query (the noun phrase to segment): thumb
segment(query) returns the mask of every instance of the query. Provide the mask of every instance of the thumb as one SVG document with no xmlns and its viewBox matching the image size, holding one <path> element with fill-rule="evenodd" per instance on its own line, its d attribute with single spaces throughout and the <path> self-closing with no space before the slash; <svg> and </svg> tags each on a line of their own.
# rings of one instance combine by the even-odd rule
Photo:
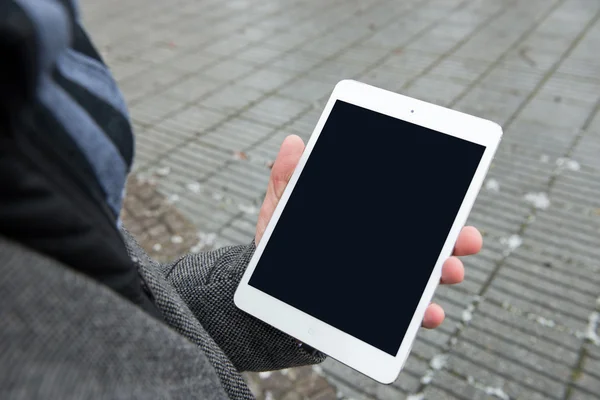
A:
<svg viewBox="0 0 600 400">
<path fill-rule="evenodd" d="M 301 138 L 295 135 L 289 135 L 283 142 L 272 168 L 266 195 L 260 210 L 257 225 L 255 240 L 255 244 L 259 243 L 279 201 L 300 159 L 305 147 Z"/>
</svg>

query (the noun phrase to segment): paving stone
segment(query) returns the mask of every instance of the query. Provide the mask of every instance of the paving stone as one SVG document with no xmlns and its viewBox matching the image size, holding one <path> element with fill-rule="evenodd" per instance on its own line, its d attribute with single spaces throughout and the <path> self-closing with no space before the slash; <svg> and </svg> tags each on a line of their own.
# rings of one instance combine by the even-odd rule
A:
<svg viewBox="0 0 600 400">
<path fill-rule="evenodd" d="M 245 220 L 241 218 L 240 218 L 231 222 L 231 227 L 245 234 L 249 237 L 253 237 L 256 231 L 256 223 L 252 223 Z"/>
<path fill-rule="evenodd" d="M 248 87 L 235 84 L 227 86 L 206 98 L 202 102 L 202 106 L 208 107 L 217 111 L 230 115 L 238 113 L 244 108 L 255 102 L 265 94 L 258 90 Z"/>
<path fill-rule="evenodd" d="M 538 392 L 550 398 L 560 398 L 564 390 L 564 384 L 551 378 L 531 370 L 519 363 L 489 352 L 485 349 L 461 340 L 451 352 L 452 356 L 448 360 L 448 369 L 466 377 L 471 376 L 486 386 L 495 387 L 503 387 L 505 392 L 511 397 L 530 398 L 525 397 L 525 393 Z M 476 369 L 469 368 L 466 359 L 472 360 L 480 367 Z"/>
<path fill-rule="evenodd" d="M 130 104 L 155 92 L 175 82 L 182 77 L 182 73 L 172 68 L 156 66 L 127 78 L 122 82 L 120 82 L 120 88 L 124 93 L 126 98 Z"/>
<path fill-rule="evenodd" d="M 158 95 L 156 96 L 149 97 L 143 100 L 130 109 L 131 116 L 133 120 L 139 123 L 147 125 L 151 125 L 162 120 L 167 116 L 185 107 L 183 102 Z"/>
<path fill-rule="evenodd" d="M 600 70 L 600 65 L 597 60 L 579 59 L 574 58 L 570 58 L 561 63 L 557 71 L 558 73 L 562 73 L 570 75 L 574 75 L 584 79 L 588 79 L 596 82 L 600 79 L 598 78 Z"/>
<path fill-rule="evenodd" d="M 501 345 L 507 347 L 506 355 L 517 356 L 519 351 L 533 352 L 533 356 L 520 358 L 525 362 L 538 359 L 541 369 L 545 365 L 550 367 L 550 371 L 554 371 L 555 376 L 564 380 L 569 378 L 572 367 L 576 364 L 578 357 L 578 352 L 574 349 L 565 348 L 561 342 L 551 341 L 549 337 L 544 336 L 548 331 L 555 330 L 554 326 L 541 319 L 534 320 L 523 316 L 516 318 L 517 326 L 503 323 L 501 318 L 494 318 L 487 313 L 492 309 L 500 313 L 510 313 L 507 311 L 487 306 L 475 315 L 463 337 L 483 345 L 487 348 L 493 349 L 497 344 L 488 345 L 488 342 L 493 341 L 498 343 L 507 342 Z M 518 351 L 510 350 L 511 347 L 518 350 Z M 573 340 L 574 344 L 578 345 L 577 341 Z"/>
<path fill-rule="evenodd" d="M 329 37 L 325 36 L 310 41 L 302 46 L 300 50 L 305 52 L 312 53 L 319 55 L 327 56 L 328 57 L 336 53 L 338 53 L 344 50 L 348 47 L 349 43 L 347 40 L 344 40 L 333 37 Z"/>
<path fill-rule="evenodd" d="M 495 400 L 498 398 L 487 393 L 483 389 L 485 388 L 477 389 L 474 385 L 469 383 L 465 378 L 456 376 L 443 370 L 441 371 L 436 371 L 431 385 L 424 392 L 425 398 L 438 399 L 452 399 L 487 400 Z"/>
<path fill-rule="evenodd" d="M 309 71 L 318 64 L 321 63 L 324 57 L 314 55 L 314 54 L 301 51 L 302 50 L 297 50 L 276 59 L 277 60 L 272 61 L 270 65 L 277 68 L 293 72 L 307 72 Z"/>
<path fill-rule="evenodd" d="M 327 375 L 327 380 L 335 386 L 337 390 L 338 397 L 342 399 L 367 400 L 373 400 L 376 399 L 372 396 L 367 394 L 359 388 L 356 388 L 347 382 L 337 378 L 332 375 Z"/>
<path fill-rule="evenodd" d="M 225 59 L 202 71 L 202 73 L 212 80 L 212 79 L 224 82 L 231 82 L 249 74 L 254 70 L 254 65 L 246 61 L 233 59 L 229 58 L 230 59 Z"/>
<path fill-rule="evenodd" d="M 389 67 L 379 66 L 364 73 L 358 77 L 360 81 L 374 86 L 397 92 L 400 92 L 400 90 L 406 83 L 419 76 L 419 72 L 413 70 L 411 71 L 407 70 L 393 69 Z"/>
<path fill-rule="evenodd" d="M 495 302 L 511 306 L 530 314 L 542 317 L 546 320 L 553 321 L 571 330 L 583 332 L 586 328 L 587 322 L 587 315 L 573 315 L 571 312 L 577 308 L 555 302 L 548 304 L 548 300 L 552 299 L 547 296 L 542 296 L 526 291 L 522 288 L 516 288 L 506 289 L 493 285 L 486 291 L 486 297 Z M 563 309 L 559 311 L 553 308 L 554 304 L 559 306 Z M 578 314 L 583 314 L 579 311 Z"/>
<path fill-rule="evenodd" d="M 221 150 L 217 150 L 195 143 L 191 143 L 183 147 L 169 153 L 163 162 L 164 165 L 170 168 L 172 173 L 169 174 L 168 180 L 180 181 L 184 183 L 191 181 L 200 181 L 208 175 L 223 167 L 231 157 L 231 155 Z M 184 177 L 188 179 L 180 179 Z"/>
<path fill-rule="evenodd" d="M 247 61 L 255 65 L 257 64 L 259 65 L 266 64 L 277 59 L 281 58 L 283 51 L 277 50 L 262 46 L 258 46 L 256 47 L 251 47 L 238 53 L 235 57 L 240 60 L 244 61 L 247 66 Z"/>
<path fill-rule="evenodd" d="M 578 79 L 563 74 L 555 73 L 544 85 L 538 94 L 540 99 L 578 104 L 576 103 L 587 103 L 593 105 L 597 102 L 600 97 L 600 81 L 596 82 L 588 80 Z"/>
<path fill-rule="evenodd" d="M 524 151 L 537 152 L 539 163 L 545 163 L 554 162 L 565 154 L 577 134 L 577 129 L 570 127 L 565 128 L 556 126 L 546 123 L 544 119 L 540 121 L 528 121 L 523 119 L 521 114 L 514 122 L 505 136 L 503 137 L 502 146 L 511 145 L 512 151 Z"/>
<path fill-rule="evenodd" d="M 227 37 L 209 45 L 203 50 L 209 53 L 216 54 L 226 56 L 231 54 L 236 53 L 248 46 L 249 42 L 242 34 Z"/>
<path fill-rule="evenodd" d="M 285 51 L 291 50 L 292 48 L 296 48 L 301 45 L 306 41 L 306 36 L 300 32 L 293 31 L 289 32 L 279 33 L 270 37 L 264 42 L 268 47 Z"/>
<path fill-rule="evenodd" d="M 178 100 L 186 104 L 198 104 L 200 99 L 206 95 L 215 91 L 225 86 L 226 84 L 225 80 L 210 79 L 206 76 L 195 74 L 185 78 L 181 81 L 164 89 L 160 92 L 160 96 L 164 96 L 173 99 Z"/>
<path fill-rule="evenodd" d="M 424 69 L 430 66 L 437 60 L 437 56 L 416 51 L 404 50 L 406 51 L 395 52 L 386 59 L 382 66 L 384 68 L 388 68 L 392 70 L 403 71 L 411 71 L 420 72 Z"/>
<path fill-rule="evenodd" d="M 528 280 L 532 276 L 525 274 L 520 274 L 515 271 L 511 271 L 507 269 L 503 269 L 497 276 L 498 282 L 498 287 L 503 287 L 500 283 L 506 284 L 506 288 L 513 287 L 513 283 L 520 283 L 533 292 L 556 297 L 557 302 L 564 302 L 566 308 L 571 308 L 574 306 L 578 309 L 583 310 L 582 315 L 587 315 L 586 310 L 594 309 L 596 297 L 591 295 L 582 293 L 576 288 L 565 286 L 557 282 L 553 282 L 545 280 Z"/>
<path fill-rule="evenodd" d="M 242 117 L 255 120 L 263 124 L 271 125 L 277 127 L 282 125 L 294 119 L 304 112 L 309 106 L 305 103 L 280 96 L 274 95 L 264 99 L 252 106 L 242 114 Z"/>
<path fill-rule="evenodd" d="M 485 349 L 485 351 L 495 354 L 499 354 L 511 360 L 519 362 L 532 371 L 536 371 L 544 375 L 548 375 L 552 378 L 567 384 L 570 377 L 573 364 L 566 364 L 551 358 L 542 356 L 536 352 L 531 351 L 528 345 L 521 346 L 515 345 L 510 338 L 500 337 L 490 334 L 495 331 L 488 326 L 484 330 L 471 327 L 467 327 L 461 335 L 460 340 L 469 342 Z M 576 355 L 572 354 L 574 360 Z"/>
<path fill-rule="evenodd" d="M 258 123 L 254 121 L 243 118 L 236 118 L 225 123 L 198 139 L 198 143 L 204 143 L 219 149 L 229 154 L 231 159 L 235 158 L 237 152 L 242 152 L 252 147 L 254 144 L 263 140 L 270 136 L 274 131 L 274 127 Z M 238 158 L 244 157 L 244 154 L 238 154 Z"/>
<path fill-rule="evenodd" d="M 183 54 L 169 61 L 168 65 L 179 70 L 191 73 L 194 72 L 201 72 L 207 67 L 214 64 L 219 60 L 221 56 L 204 52 L 191 52 L 189 53 Z"/>
<path fill-rule="evenodd" d="M 115 61 L 105 60 L 109 66 L 111 71 L 117 82 L 124 82 L 128 78 L 137 74 L 151 67 L 147 62 L 136 60 L 119 61 Z"/>
<path fill-rule="evenodd" d="M 489 90 L 482 88 L 476 88 L 472 90 L 455 105 L 455 108 L 461 111 L 478 116 L 482 118 L 489 119 L 501 125 L 502 125 L 517 111 L 524 100 L 526 96 L 509 93 Z"/>
<path fill-rule="evenodd" d="M 587 392 L 580 391 L 575 389 L 574 391 L 573 389 L 571 396 L 570 395 L 570 400 L 592 400 L 596 398 L 595 394 Z"/>
<path fill-rule="evenodd" d="M 534 88 L 539 84 L 543 78 L 543 73 L 536 71 L 519 69 L 501 64 L 490 71 L 480 83 L 481 87 L 490 90 L 498 90 L 510 93 L 517 96 L 529 95 Z"/>
<path fill-rule="evenodd" d="M 505 262 L 507 263 L 502 272 L 513 279 L 531 282 L 536 282 L 540 280 L 551 283 L 557 286 L 561 286 L 561 290 L 577 291 L 578 295 L 583 298 L 582 302 L 589 296 L 594 296 L 596 292 L 597 284 L 580 276 L 569 273 L 570 267 L 560 268 L 556 262 L 545 262 L 541 260 L 524 259 L 516 255 Z"/>
<path fill-rule="evenodd" d="M 180 136 L 185 138 L 189 138 L 203 134 L 216 125 L 222 123 L 227 117 L 220 112 L 205 108 L 192 106 L 175 113 L 154 126 L 154 129 L 166 133 L 171 136 Z"/>
<path fill-rule="evenodd" d="M 521 340 L 528 342 L 533 338 L 537 338 L 540 342 L 540 346 L 550 345 L 553 350 L 560 346 L 564 347 L 563 351 L 567 354 L 577 353 L 581 344 L 581 340 L 571 333 L 557 328 L 547 321 L 537 318 L 537 315 L 528 315 L 525 311 L 510 307 L 506 308 L 492 301 L 488 301 L 486 296 L 486 300 L 479 304 L 478 310 L 480 318 L 475 318 L 473 322 L 474 326 L 487 327 L 488 320 L 494 320 L 506 328 L 498 330 L 500 333 L 508 335 L 512 332 L 512 336 L 521 335 Z M 572 355 L 564 358 L 567 363 L 572 359 Z M 531 345 L 535 349 L 537 345 Z"/>
<path fill-rule="evenodd" d="M 293 79 L 294 75 L 285 71 L 272 69 L 274 70 L 261 69 L 260 71 L 254 72 L 239 80 L 240 85 L 256 89 L 265 92 L 269 92 L 280 87 L 285 83 Z"/>
<path fill-rule="evenodd" d="M 312 103 L 331 93 L 334 87 L 337 82 L 330 82 L 328 83 L 315 80 L 307 77 L 303 77 L 289 83 L 282 88 L 278 90 L 278 93 L 290 98 Z"/>
<path fill-rule="evenodd" d="M 449 81 L 440 76 L 436 76 L 429 74 L 419 78 L 411 85 L 406 89 L 402 90 L 403 94 L 443 106 L 447 106 L 450 102 L 466 89 L 466 85 Z"/>
<path fill-rule="evenodd" d="M 341 380 L 352 382 L 359 387 L 360 391 L 361 391 L 368 395 L 381 400 L 392 399 L 397 399 L 401 393 L 393 386 L 382 385 L 372 380 L 365 380 L 361 374 L 332 359 L 329 359 L 324 363 L 323 368 L 327 375 L 332 375 Z"/>
<path fill-rule="evenodd" d="M 539 99 L 535 99 L 526 106 L 522 111 L 520 117 L 525 120 L 544 123 L 553 126 L 569 129 L 579 129 L 583 124 L 592 110 L 592 106 L 575 105 L 567 104 L 563 102 L 550 101 L 546 101 Z"/>
<path fill-rule="evenodd" d="M 355 63 L 344 63 L 337 60 L 333 61 L 328 61 L 311 70 L 307 76 L 308 78 L 325 82 L 330 84 L 334 84 L 345 79 L 354 79 L 367 69 L 366 66 Z"/>
<path fill-rule="evenodd" d="M 217 188 L 221 191 L 235 194 L 250 201 L 260 200 L 264 195 L 268 182 L 268 169 L 265 167 L 265 174 L 261 177 L 257 177 L 239 169 L 228 166 L 217 174 L 213 176 L 206 181 L 207 185 Z M 242 162 L 237 163 L 241 164 Z"/>
<path fill-rule="evenodd" d="M 579 396 L 580 397 L 584 395 L 583 390 L 585 390 L 586 394 L 590 399 L 597 395 L 600 391 L 600 380 L 597 376 L 593 376 L 585 372 L 584 372 L 576 376 L 576 379 L 574 383 L 574 388 L 580 389 Z"/>
</svg>

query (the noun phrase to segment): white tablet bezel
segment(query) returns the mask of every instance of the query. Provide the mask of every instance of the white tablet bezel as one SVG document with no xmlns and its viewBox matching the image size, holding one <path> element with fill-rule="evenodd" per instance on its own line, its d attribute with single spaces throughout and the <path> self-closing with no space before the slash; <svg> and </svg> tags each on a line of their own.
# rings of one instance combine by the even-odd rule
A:
<svg viewBox="0 0 600 400">
<path fill-rule="evenodd" d="M 335 359 L 382 383 L 389 384 L 397 378 L 409 353 L 426 309 L 432 298 L 440 278 L 443 261 L 450 256 L 459 232 L 464 225 L 490 165 L 502 134 L 502 128 L 493 122 L 455 111 L 350 80 L 344 80 L 337 84 L 309 140 L 299 163 L 288 184 L 260 241 L 235 294 L 234 300 L 237 307 Z M 270 237 L 337 99 L 349 103 L 485 146 L 484 153 L 454 222 L 396 356 L 392 356 L 249 285 L 249 280 Z M 306 295 L 311 296 L 310 280 L 302 277 L 307 283 Z M 302 271 L 297 271 L 297 276 L 302 276 Z M 370 140 L 366 135 L 364 140 Z"/>
</svg>

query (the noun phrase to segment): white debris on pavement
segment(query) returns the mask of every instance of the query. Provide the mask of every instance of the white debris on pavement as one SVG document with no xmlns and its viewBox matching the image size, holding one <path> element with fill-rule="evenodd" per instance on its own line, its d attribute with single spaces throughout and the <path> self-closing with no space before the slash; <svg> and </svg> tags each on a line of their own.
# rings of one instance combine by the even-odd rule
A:
<svg viewBox="0 0 600 400">
<path fill-rule="evenodd" d="M 486 182 L 485 186 L 486 190 L 497 192 L 500 190 L 500 185 L 498 181 L 494 179 L 490 179 Z"/>
<path fill-rule="evenodd" d="M 183 238 L 182 237 L 178 235 L 175 235 L 171 237 L 171 242 L 174 244 L 179 244 L 183 242 Z"/>
<path fill-rule="evenodd" d="M 245 214 L 256 215 L 258 214 L 259 210 L 256 206 L 253 205 L 239 204 L 238 207 L 239 210 Z"/>
<path fill-rule="evenodd" d="M 313 371 L 318 374 L 321 375 L 323 374 L 323 370 L 321 366 L 319 365 L 313 365 L 312 368 Z"/>
<path fill-rule="evenodd" d="M 172 194 L 167 197 L 167 201 L 170 205 L 171 204 L 178 202 L 180 199 L 179 195 L 175 194 Z"/>
<path fill-rule="evenodd" d="M 567 158 L 561 158 L 563 157 L 556 159 L 556 164 L 559 168 L 560 169 L 568 169 L 572 171 L 579 171 L 580 169 L 580 165 L 577 161 Z"/>
<path fill-rule="evenodd" d="M 211 198 L 212 196 L 212 199 L 219 202 L 219 201 L 223 200 L 224 196 L 222 193 L 214 192 L 213 191 Z"/>
<path fill-rule="evenodd" d="M 502 388 L 496 387 L 487 386 L 481 383 L 476 381 L 472 376 L 468 376 L 467 379 L 468 384 L 485 393 L 490 396 L 498 398 L 502 400 L 511 400 L 510 397 Z"/>
<path fill-rule="evenodd" d="M 467 308 L 468 309 L 463 310 L 461 317 L 462 321 L 465 323 L 469 323 L 472 319 L 473 315 L 473 311 L 475 307 L 474 304 L 469 304 Z"/>
<path fill-rule="evenodd" d="M 198 232 L 197 235 L 199 240 L 190 250 L 191 253 L 198 253 L 206 248 L 214 246 L 216 242 L 217 238 L 216 233 L 212 233 Z"/>
<path fill-rule="evenodd" d="M 170 174 L 171 170 L 171 168 L 167 166 L 168 167 L 165 167 L 157 168 L 155 171 L 157 175 L 164 177 Z"/>
<path fill-rule="evenodd" d="M 432 370 L 428 370 L 425 375 L 421 378 L 420 382 L 425 385 L 429 384 L 433 379 L 434 375 L 434 371 Z"/>
<path fill-rule="evenodd" d="M 200 192 L 202 188 L 200 183 L 196 182 L 191 182 L 186 185 L 186 188 L 191 192 L 196 194 Z"/>
<path fill-rule="evenodd" d="M 515 250 L 521 246 L 523 242 L 523 240 L 520 235 L 514 234 L 507 238 L 501 238 L 500 240 L 501 244 L 505 245 L 508 249 L 509 253 Z"/>
<path fill-rule="evenodd" d="M 550 327 L 552 327 L 551 328 L 556 326 L 556 324 L 554 321 L 541 316 L 535 316 L 534 320 L 539 324 L 543 326 Z"/>
<path fill-rule="evenodd" d="M 154 244 L 152 248 L 154 250 L 152 251 L 158 252 L 162 250 L 162 245 L 159 243 L 155 243 L 157 244 Z"/>
<path fill-rule="evenodd" d="M 406 397 L 406 400 L 424 400 L 425 398 L 424 394 L 422 393 L 418 393 L 416 394 L 412 394 Z"/>
<path fill-rule="evenodd" d="M 258 374 L 260 379 L 265 379 L 269 378 L 272 374 L 273 373 L 269 371 L 265 371 L 263 372 L 259 372 L 259 374 Z"/>
<path fill-rule="evenodd" d="M 430 367 L 434 370 L 441 370 L 446 365 L 448 358 L 449 357 L 445 354 L 438 354 L 433 357 L 430 362 Z"/>
<path fill-rule="evenodd" d="M 504 400 L 510 400 L 510 396 L 504 392 L 501 388 L 497 387 L 488 387 L 490 386 L 483 388 L 483 391 L 488 395 Z"/>
<path fill-rule="evenodd" d="M 550 201 L 547 194 L 543 192 L 538 192 L 540 193 L 527 193 L 524 198 L 528 203 L 532 204 L 535 208 L 543 210 L 547 209 L 550 205 Z"/>
<path fill-rule="evenodd" d="M 585 332 L 581 333 L 578 332 L 577 336 L 582 339 L 586 339 L 595 345 L 600 347 L 600 337 L 597 332 L 598 330 L 598 326 L 600 319 L 600 313 L 596 311 L 593 311 L 588 318 L 588 325 Z"/>
<path fill-rule="evenodd" d="M 584 335 L 582 332 L 577 332 L 570 328 L 566 326 L 560 324 L 552 320 L 536 314 L 529 312 L 524 311 L 514 306 L 507 302 L 502 302 L 502 308 L 516 315 L 524 317 L 531 321 L 546 327 L 551 328 L 558 331 L 563 332 L 574 335 L 582 339 Z"/>
<path fill-rule="evenodd" d="M 274 396 L 273 396 L 272 392 L 268 391 L 265 394 L 265 400 L 275 400 Z"/>
</svg>

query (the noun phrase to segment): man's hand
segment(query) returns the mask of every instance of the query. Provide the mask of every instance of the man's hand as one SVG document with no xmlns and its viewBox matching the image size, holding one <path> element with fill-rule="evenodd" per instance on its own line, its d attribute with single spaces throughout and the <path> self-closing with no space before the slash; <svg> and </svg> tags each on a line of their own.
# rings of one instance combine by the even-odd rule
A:
<svg viewBox="0 0 600 400">
<path fill-rule="evenodd" d="M 260 211 L 256 230 L 255 243 L 259 243 L 289 180 L 304 150 L 304 143 L 300 137 L 293 135 L 287 137 L 284 141 L 273 165 L 266 195 Z M 443 266 L 441 284 L 456 284 L 462 282 L 464 278 L 464 266 L 457 256 L 466 256 L 478 253 L 482 246 L 482 236 L 475 227 L 464 227 L 461 232 L 455 246 L 453 256 L 446 260 Z M 423 321 L 422 326 L 430 329 L 438 327 L 443 321 L 445 316 L 444 311 L 439 305 L 432 303 L 427 308 Z"/>
</svg>

